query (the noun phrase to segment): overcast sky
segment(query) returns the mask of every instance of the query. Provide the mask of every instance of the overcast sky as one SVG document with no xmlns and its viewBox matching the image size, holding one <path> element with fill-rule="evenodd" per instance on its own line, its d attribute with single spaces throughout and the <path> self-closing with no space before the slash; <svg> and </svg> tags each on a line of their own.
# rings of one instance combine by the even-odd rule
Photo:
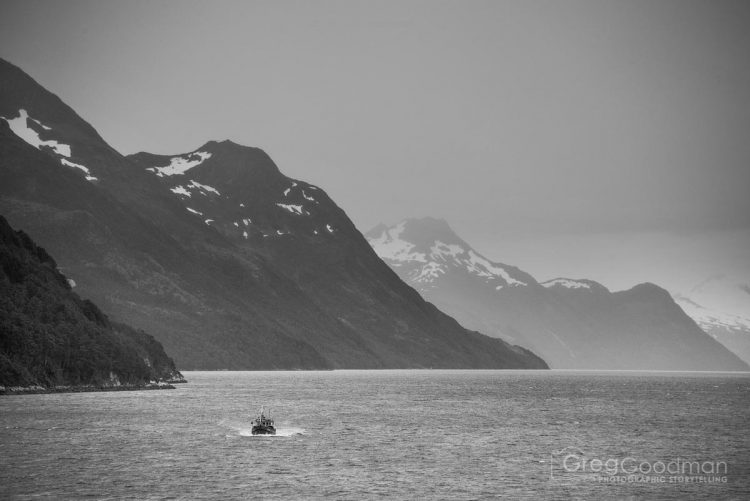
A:
<svg viewBox="0 0 750 501">
<path fill-rule="evenodd" d="M 122 153 L 142 151 L 170 154 L 192 151 L 210 139 L 229 139 L 266 150 L 285 174 L 321 185 L 364 232 L 379 222 L 394 223 L 405 217 L 430 215 L 445 218 L 463 238 L 492 259 L 520 266 L 543 280 L 559 275 L 593 278 L 616 290 L 648 279 L 681 290 L 713 273 L 750 273 L 750 1 L 580 1 L 236 1 L 1 1 L 0 6 L 0 56 L 13 62 L 69 104 Z"/>
</svg>

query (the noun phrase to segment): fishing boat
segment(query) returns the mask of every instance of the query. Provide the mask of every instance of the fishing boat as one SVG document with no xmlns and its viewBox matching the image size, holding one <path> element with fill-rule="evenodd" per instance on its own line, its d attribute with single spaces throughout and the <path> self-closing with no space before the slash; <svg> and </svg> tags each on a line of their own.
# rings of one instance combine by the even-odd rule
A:
<svg viewBox="0 0 750 501">
<path fill-rule="evenodd" d="M 269 417 L 265 416 L 263 407 L 261 409 L 259 416 L 255 418 L 253 422 L 252 431 L 252 435 L 276 435 L 276 430 L 274 426 L 274 421 Z"/>
</svg>

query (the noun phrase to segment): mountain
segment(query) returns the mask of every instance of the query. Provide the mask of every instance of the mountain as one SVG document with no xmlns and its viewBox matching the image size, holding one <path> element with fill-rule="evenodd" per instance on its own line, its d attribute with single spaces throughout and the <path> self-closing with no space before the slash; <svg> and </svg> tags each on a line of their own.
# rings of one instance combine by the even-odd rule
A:
<svg viewBox="0 0 750 501">
<path fill-rule="evenodd" d="M 744 281 L 731 279 L 725 275 L 717 275 L 708 278 L 693 287 L 687 293 L 678 293 L 672 294 L 675 300 L 691 318 L 697 322 L 703 330 L 720 342 L 747 363 L 750 363 L 750 285 Z"/>
<path fill-rule="evenodd" d="M 375 254 L 345 214 L 319 187 L 284 176 L 264 151 L 226 141 L 212 141 L 189 153 L 165 156 L 141 153 L 126 158 L 114 150 L 75 112 L 10 63 L 0 63 L 0 212 L 51 251 L 81 294 L 94 300 L 111 317 L 153 333 L 182 369 L 303 369 L 432 367 L 467 368 L 544 368 L 544 362 L 528 351 L 465 329 L 427 302 L 393 273 Z"/>
<path fill-rule="evenodd" d="M 584 369 L 705 370 L 747 370 L 748 366 L 700 329 L 680 308 L 666 291 L 653 284 L 642 284 L 626 291 L 612 293 L 604 286 L 591 280 L 560 278 L 540 283 L 529 274 L 515 267 L 489 260 L 456 235 L 445 221 L 431 218 L 405 220 L 391 227 L 380 225 L 365 234 L 370 244 L 379 256 L 405 281 L 413 286 L 429 301 L 456 318 L 462 325 L 528 348 L 542 357 L 554 368 Z"/>
<path fill-rule="evenodd" d="M 107 386 L 131 385 L 138 386 L 160 381 L 183 380 L 173 362 L 164 352 L 163 347 L 150 336 L 124 325 L 111 322 L 92 302 L 83 300 L 72 291 L 69 281 L 58 271 L 56 262 L 43 248 L 39 247 L 22 231 L 14 231 L 4 218 L 0 216 L 0 334 L 0 386 L 5 387 L 102 385 Z"/>
</svg>

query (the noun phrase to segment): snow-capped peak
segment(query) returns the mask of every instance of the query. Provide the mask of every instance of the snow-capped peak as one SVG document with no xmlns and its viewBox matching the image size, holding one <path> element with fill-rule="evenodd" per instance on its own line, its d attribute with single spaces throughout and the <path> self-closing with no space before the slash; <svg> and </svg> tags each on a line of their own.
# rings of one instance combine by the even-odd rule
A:
<svg viewBox="0 0 750 501">
<path fill-rule="evenodd" d="M 378 255 L 392 267 L 403 269 L 411 281 L 424 284 L 433 282 L 450 271 L 471 274 L 498 290 L 508 286 L 526 286 L 529 282 L 524 274 L 518 270 L 489 260 L 475 251 L 455 234 L 445 221 L 432 218 L 423 219 L 407 219 L 390 228 L 384 225 L 379 225 L 367 233 L 368 241 Z"/>
<path fill-rule="evenodd" d="M 719 326 L 731 329 L 750 329 L 750 286 L 742 280 L 730 278 L 724 275 L 717 275 L 708 278 L 695 286 L 687 293 L 676 293 L 671 295 L 687 314 L 703 327 Z"/>
<path fill-rule="evenodd" d="M 682 308 L 685 313 L 698 323 L 702 327 L 707 329 L 713 327 L 722 327 L 730 329 L 750 329 L 750 318 L 746 317 L 742 315 L 718 310 L 704 306 L 684 296 L 674 293 L 673 298 L 678 305 Z"/>
<path fill-rule="evenodd" d="M 426 262 L 426 257 L 424 253 L 414 252 L 415 245 L 401 238 L 406 226 L 406 221 L 403 221 L 392 228 L 384 230 L 380 237 L 369 240 L 370 244 L 381 259 L 394 262 L 407 262 L 411 261 Z"/>
</svg>

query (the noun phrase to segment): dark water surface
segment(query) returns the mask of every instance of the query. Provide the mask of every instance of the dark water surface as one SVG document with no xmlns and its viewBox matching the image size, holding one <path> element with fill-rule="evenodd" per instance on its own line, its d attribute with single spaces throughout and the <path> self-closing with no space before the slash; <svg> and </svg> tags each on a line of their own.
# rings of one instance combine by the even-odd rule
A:
<svg viewBox="0 0 750 501">
<path fill-rule="evenodd" d="M 171 391 L 158 391 L 0 396 L 0 498 L 188 499 L 312 499 L 489 499 L 603 499 L 629 497 L 652 499 L 750 499 L 750 375 L 687 373 L 627 373 L 544 371 L 339 371 L 327 372 L 186 372 L 189 383 Z M 250 437 L 250 420 L 262 404 L 271 409 L 280 434 L 275 437 Z M 642 470 L 664 468 L 682 472 L 676 475 Z M 692 476 L 684 461 L 692 464 Z"/>
</svg>

